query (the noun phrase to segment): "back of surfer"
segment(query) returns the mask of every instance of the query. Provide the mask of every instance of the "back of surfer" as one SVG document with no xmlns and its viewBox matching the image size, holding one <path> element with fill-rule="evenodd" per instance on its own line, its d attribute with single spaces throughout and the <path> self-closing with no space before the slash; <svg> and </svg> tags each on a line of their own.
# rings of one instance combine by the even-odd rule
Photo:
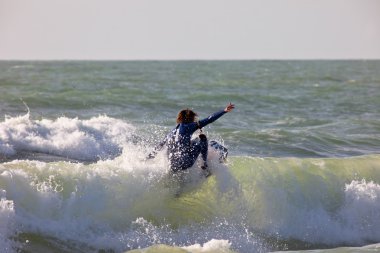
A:
<svg viewBox="0 0 380 253">
<path fill-rule="evenodd" d="M 189 109 L 185 109 L 180 111 L 177 116 L 177 125 L 154 149 L 148 156 L 148 158 L 154 158 L 158 151 L 167 146 L 170 169 L 174 172 L 187 169 L 194 165 L 199 155 L 201 154 L 203 162 L 202 169 L 206 171 L 206 175 L 210 174 L 207 163 L 208 141 L 206 136 L 201 132 L 198 140 L 191 140 L 193 133 L 197 130 L 202 128 L 218 119 L 226 113 L 231 112 L 235 107 L 233 103 L 229 103 L 226 108 L 213 114 L 206 118 L 198 121 L 196 119 L 197 114 L 193 111 Z"/>
</svg>

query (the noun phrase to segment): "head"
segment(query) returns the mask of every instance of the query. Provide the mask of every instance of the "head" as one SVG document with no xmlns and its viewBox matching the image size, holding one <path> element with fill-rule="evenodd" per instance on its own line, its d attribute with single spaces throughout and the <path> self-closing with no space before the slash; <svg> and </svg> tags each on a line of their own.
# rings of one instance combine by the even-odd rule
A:
<svg viewBox="0 0 380 253">
<path fill-rule="evenodd" d="M 183 123 L 191 123 L 195 121 L 195 117 L 198 115 L 195 112 L 187 108 L 187 109 L 182 110 L 178 113 L 177 118 L 176 120 L 178 124 Z"/>
</svg>

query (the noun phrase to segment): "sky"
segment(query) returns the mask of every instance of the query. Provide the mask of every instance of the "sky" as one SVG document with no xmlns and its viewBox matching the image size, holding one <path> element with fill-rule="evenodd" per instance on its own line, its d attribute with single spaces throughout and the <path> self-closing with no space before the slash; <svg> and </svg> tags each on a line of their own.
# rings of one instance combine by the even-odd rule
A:
<svg viewBox="0 0 380 253">
<path fill-rule="evenodd" d="M 9 0 L 0 0 L 0 59 L 7 60 L 201 60 L 276 59 L 380 59 L 380 0 Z"/>
</svg>

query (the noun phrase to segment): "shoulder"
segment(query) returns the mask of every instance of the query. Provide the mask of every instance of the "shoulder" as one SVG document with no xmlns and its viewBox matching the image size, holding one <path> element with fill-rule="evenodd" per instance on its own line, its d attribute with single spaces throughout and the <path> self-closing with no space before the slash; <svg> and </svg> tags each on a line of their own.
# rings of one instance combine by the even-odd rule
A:
<svg viewBox="0 0 380 253">
<path fill-rule="evenodd" d="M 179 128 L 181 129 L 194 128 L 192 127 L 197 126 L 197 123 L 195 122 L 191 122 L 193 123 L 183 123 L 179 124 Z"/>
<path fill-rule="evenodd" d="M 193 123 L 181 123 L 179 126 L 180 131 L 186 131 L 184 132 L 191 131 L 192 131 L 198 127 L 196 126 L 198 126 L 196 122 L 191 122 Z"/>
</svg>

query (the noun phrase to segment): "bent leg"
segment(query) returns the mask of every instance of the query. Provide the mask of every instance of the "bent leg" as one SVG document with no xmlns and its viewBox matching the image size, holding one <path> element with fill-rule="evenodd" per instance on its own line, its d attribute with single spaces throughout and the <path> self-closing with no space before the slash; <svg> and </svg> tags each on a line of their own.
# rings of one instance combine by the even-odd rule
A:
<svg viewBox="0 0 380 253">
<path fill-rule="evenodd" d="M 208 148 L 208 141 L 206 135 L 202 134 L 199 135 L 200 141 L 199 143 L 200 147 L 200 152 L 202 156 L 202 158 L 205 164 L 206 164 L 207 160 Z"/>
<path fill-rule="evenodd" d="M 186 152 L 178 154 L 174 154 L 171 156 L 169 156 L 169 160 L 171 171 L 175 172 L 179 170 L 185 170 L 193 166 L 199 155 L 201 150 L 200 147 L 199 143 L 196 143 L 196 145 L 192 145 L 191 149 Z"/>
<path fill-rule="evenodd" d="M 203 161 L 203 165 L 201 167 L 206 178 L 207 177 L 211 175 L 211 174 L 210 170 L 208 168 L 207 161 L 208 147 L 208 143 L 207 138 L 204 134 L 200 134 L 199 136 L 200 140 L 200 150 L 202 157 Z"/>
<path fill-rule="evenodd" d="M 199 141 L 195 141 L 191 143 L 191 149 L 186 152 L 179 154 L 174 153 L 170 154 L 169 155 L 170 166 L 172 170 L 172 171 L 185 170 L 193 166 L 197 159 L 200 153 L 204 162 L 203 166 L 207 167 L 207 163 L 208 145 L 207 137 L 203 134 L 199 135 L 200 139 Z"/>
<path fill-rule="evenodd" d="M 203 134 L 202 133 L 199 137 L 200 140 L 191 142 L 191 148 L 186 158 L 184 169 L 186 169 L 194 165 L 200 153 L 204 162 L 204 165 L 202 165 L 207 167 L 208 142 L 207 137 Z"/>
</svg>

